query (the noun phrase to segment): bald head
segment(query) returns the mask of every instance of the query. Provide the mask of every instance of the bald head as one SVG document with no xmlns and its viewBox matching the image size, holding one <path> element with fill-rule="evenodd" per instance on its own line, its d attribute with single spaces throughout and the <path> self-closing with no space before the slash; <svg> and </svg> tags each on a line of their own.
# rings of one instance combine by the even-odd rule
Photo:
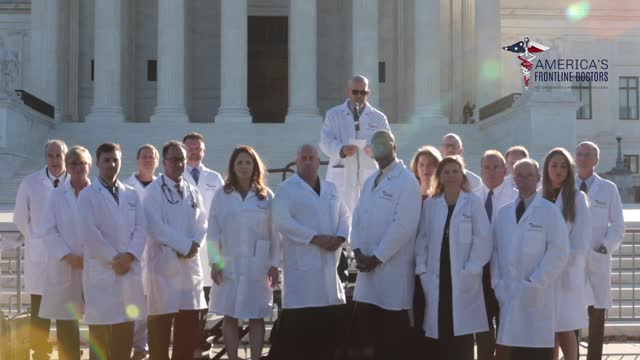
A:
<svg viewBox="0 0 640 360">
<path fill-rule="evenodd" d="M 537 184 L 540 179 L 538 163 L 534 160 L 529 158 L 519 160 L 514 166 L 513 175 L 514 181 L 519 192 L 519 196 L 523 199 L 526 199 L 536 191 Z"/>
<path fill-rule="evenodd" d="M 443 156 L 460 155 L 462 156 L 464 151 L 461 138 L 457 134 L 453 133 L 449 133 L 444 135 L 440 146 L 440 151 Z"/>
<path fill-rule="evenodd" d="M 311 144 L 304 144 L 299 148 L 297 152 L 296 165 L 298 175 L 304 179 L 308 181 L 315 181 L 318 175 L 318 171 L 320 164 L 319 152 L 316 146 Z"/>
</svg>

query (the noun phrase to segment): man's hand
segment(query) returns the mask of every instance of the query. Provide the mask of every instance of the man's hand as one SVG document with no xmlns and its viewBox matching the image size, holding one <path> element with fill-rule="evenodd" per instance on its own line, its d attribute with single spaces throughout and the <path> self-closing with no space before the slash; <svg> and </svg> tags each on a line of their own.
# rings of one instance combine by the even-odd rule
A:
<svg viewBox="0 0 640 360">
<path fill-rule="evenodd" d="M 113 257 L 112 268 L 116 275 L 122 276 L 126 274 L 130 271 L 131 265 L 135 259 L 135 258 L 132 254 L 127 252 L 128 253 L 121 253 Z"/>
<path fill-rule="evenodd" d="M 71 266 L 72 269 L 78 270 L 82 270 L 83 268 L 83 257 L 78 255 L 70 254 L 66 254 L 62 259 L 62 261 L 66 262 L 67 264 Z"/>
<path fill-rule="evenodd" d="M 185 258 L 189 259 L 192 258 L 197 255 L 199 250 L 199 246 L 197 243 L 193 242 L 192 243 L 191 247 L 189 251 L 186 255 L 182 255 L 178 253 L 178 257 L 181 258 Z"/>
<path fill-rule="evenodd" d="M 358 150 L 358 146 L 354 145 L 344 145 L 341 149 L 340 151 L 341 155 L 345 155 L 341 157 L 348 157 L 352 156 L 356 154 Z"/>
<path fill-rule="evenodd" d="M 267 276 L 268 274 L 268 279 L 269 285 L 272 289 L 276 287 L 278 283 L 279 279 L 279 272 L 277 267 L 271 266 L 268 271 Z"/>
<path fill-rule="evenodd" d="M 213 264 L 211 267 L 211 277 L 214 283 L 218 286 L 222 283 L 223 275 L 223 270 L 216 265 L 217 264 Z"/>
<path fill-rule="evenodd" d="M 362 254 L 358 248 L 354 251 L 356 262 L 356 267 L 359 271 L 364 272 L 369 272 L 375 269 L 379 265 L 383 262 L 377 258 L 377 257 L 373 255 L 371 256 L 367 256 Z"/>
<path fill-rule="evenodd" d="M 342 238 L 334 236 L 324 235 L 316 235 L 311 239 L 311 244 L 315 245 L 325 250 L 332 252 L 337 250 L 341 246 L 343 242 Z"/>
</svg>

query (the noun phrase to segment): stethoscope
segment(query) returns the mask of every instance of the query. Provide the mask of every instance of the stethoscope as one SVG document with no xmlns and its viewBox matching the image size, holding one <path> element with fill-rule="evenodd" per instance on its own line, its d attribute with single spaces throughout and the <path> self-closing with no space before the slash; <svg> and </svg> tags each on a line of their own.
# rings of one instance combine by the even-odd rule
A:
<svg viewBox="0 0 640 360">
<path fill-rule="evenodd" d="M 162 181 L 161 189 L 165 198 L 170 204 L 174 205 L 179 203 L 182 198 L 178 200 L 174 199 L 171 188 L 166 184 L 165 180 L 164 175 L 161 175 L 161 183 Z M 187 187 L 189 190 L 189 195 L 191 198 L 191 207 L 195 209 L 199 207 L 199 205 L 196 197 L 191 190 L 191 189 L 188 185 Z"/>
</svg>

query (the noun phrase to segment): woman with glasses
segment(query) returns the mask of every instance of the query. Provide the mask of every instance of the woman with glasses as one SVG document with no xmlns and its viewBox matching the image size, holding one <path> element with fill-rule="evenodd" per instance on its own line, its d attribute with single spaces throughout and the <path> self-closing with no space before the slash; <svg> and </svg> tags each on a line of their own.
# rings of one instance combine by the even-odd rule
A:
<svg viewBox="0 0 640 360">
<path fill-rule="evenodd" d="M 86 148 L 79 146 L 74 146 L 65 154 L 65 163 L 70 177 L 70 181 L 51 191 L 47 203 L 47 214 L 43 230 L 47 250 L 49 257 L 47 261 L 47 272 L 40 275 L 47 278 L 39 314 L 41 318 L 56 319 L 59 358 L 66 360 L 80 360 L 79 320 L 84 315 L 84 302 L 82 288 L 83 254 L 83 241 L 79 233 L 78 224 L 82 220 L 77 207 L 77 200 L 79 193 L 91 183 L 88 177 L 92 162 L 91 155 Z"/>
<path fill-rule="evenodd" d="M 578 360 L 578 344 L 576 334 L 577 330 L 587 327 L 587 305 L 584 298 L 586 282 L 586 259 L 591 238 L 591 215 L 588 205 L 586 195 L 575 187 L 574 161 L 569 152 L 562 148 L 554 148 L 546 156 L 543 167 L 542 194 L 544 198 L 554 203 L 561 212 L 566 224 L 569 235 L 570 254 L 569 261 L 560 275 L 556 280 L 554 292 L 555 297 L 556 344 L 553 358 L 558 359 L 560 347 L 566 360 Z"/>
<path fill-rule="evenodd" d="M 240 319 L 249 319 L 250 353 L 253 360 L 261 359 L 265 330 L 264 318 L 272 315 L 272 288 L 277 284 L 279 275 L 278 270 L 280 256 L 279 245 L 279 236 L 273 224 L 272 207 L 273 193 L 265 186 L 265 166 L 256 151 L 248 146 L 237 146 L 229 157 L 227 178 L 224 187 L 218 190 L 214 196 L 209 214 L 209 226 L 207 239 L 211 268 L 211 276 L 214 282 L 209 311 L 224 316 L 222 330 L 224 341 L 230 360 L 238 359 L 237 351 L 239 343 L 238 324 Z"/>
<path fill-rule="evenodd" d="M 437 166 L 433 193 L 424 203 L 419 233 L 416 244 L 416 272 L 420 277 L 426 300 L 425 332 L 427 337 L 437 340 L 440 359 L 457 360 L 474 360 L 474 341 L 473 334 L 488 330 L 488 324 L 483 293 L 482 276 L 483 267 L 491 257 L 492 247 L 488 217 L 479 197 L 469 192 L 469 184 L 466 176 L 463 160 L 459 155 L 446 156 Z"/>
</svg>

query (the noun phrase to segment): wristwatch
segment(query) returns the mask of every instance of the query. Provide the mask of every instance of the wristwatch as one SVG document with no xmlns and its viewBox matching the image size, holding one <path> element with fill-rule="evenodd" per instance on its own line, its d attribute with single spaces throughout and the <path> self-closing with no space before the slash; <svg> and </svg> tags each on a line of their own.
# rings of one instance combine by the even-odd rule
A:
<svg viewBox="0 0 640 360">
<path fill-rule="evenodd" d="M 599 245 L 601 246 L 597 249 L 595 251 L 602 254 L 607 254 L 607 248 L 603 245 Z"/>
</svg>

